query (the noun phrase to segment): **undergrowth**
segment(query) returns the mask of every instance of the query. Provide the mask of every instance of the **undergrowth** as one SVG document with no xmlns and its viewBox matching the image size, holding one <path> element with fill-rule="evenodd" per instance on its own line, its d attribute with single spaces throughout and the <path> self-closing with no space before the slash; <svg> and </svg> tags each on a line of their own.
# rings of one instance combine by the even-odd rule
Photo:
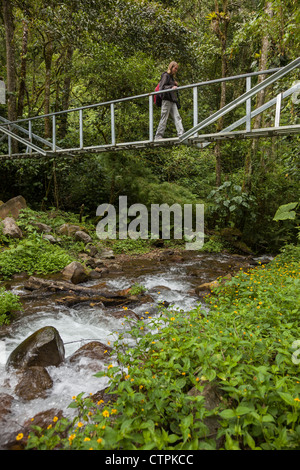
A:
<svg viewBox="0 0 300 470">
<path fill-rule="evenodd" d="M 126 334 L 120 334 L 114 346 L 115 354 L 106 370 L 95 375 L 109 377 L 110 383 L 106 392 L 111 401 L 94 401 L 92 397 L 81 394 L 74 398 L 70 406 L 76 412 L 73 420 L 65 418 L 58 420 L 56 416 L 46 431 L 34 425 L 26 449 L 125 449 L 130 450 L 141 449 L 216 449 L 217 441 L 222 449 L 261 450 L 300 449 L 300 373 L 299 329 L 300 281 L 299 276 L 300 248 L 290 248 L 267 265 L 262 265 L 248 272 L 241 271 L 236 277 L 222 285 L 207 299 L 209 310 L 199 307 L 185 313 L 171 308 L 162 310 L 156 318 L 150 318 L 147 312 L 138 322 L 131 321 L 130 340 L 135 339 L 136 347 L 128 347 Z M 209 385 L 217 389 L 220 399 L 213 409 L 207 406 L 204 392 Z M 218 420 L 218 432 L 212 435 L 208 424 L 211 418 Z"/>
</svg>

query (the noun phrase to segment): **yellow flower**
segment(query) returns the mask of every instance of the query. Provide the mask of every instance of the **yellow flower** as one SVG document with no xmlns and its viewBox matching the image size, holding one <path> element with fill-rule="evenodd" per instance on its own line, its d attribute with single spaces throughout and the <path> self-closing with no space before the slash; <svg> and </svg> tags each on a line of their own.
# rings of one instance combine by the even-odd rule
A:
<svg viewBox="0 0 300 470">
<path fill-rule="evenodd" d="M 97 440 L 98 443 L 101 443 L 102 441 L 101 437 L 100 439 L 99 437 Z"/>
<path fill-rule="evenodd" d="M 85 437 L 84 442 L 89 441 L 90 441 L 90 438 L 89 437 Z"/>
<path fill-rule="evenodd" d="M 171 319 L 169 320 L 174 321 L 175 319 L 175 317 L 171 317 Z"/>
<path fill-rule="evenodd" d="M 82 422 L 78 422 L 78 427 L 82 427 L 84 424 Z"/>
<path fill-rule="evenodd" d="M 19 433 L 16 438 L 17 441 L 22 440 L 24 436 L 23 433 Z"/>
<path fill-rule="evenodd" d="M 99 405 L 105 402 L 103 401 L 105 400 L 101 400 L 97 402 L 97 405 Z"/>
<path fill-rule="evenodd" d="M 58 421 L 58 417 L 56 415 L 53 419 L 53 422 L 57 422 Z"/>
<path fill-rule="evenodd" d="M 48 430 L 52 428 L 52 424 L 50 424 L 47 428 Z"/>
<path fill-rule="evenodd" d="M 109 412 L 106 410 L 104 410 L 102 414 L 104 417 L 109 417 Z"/>
<path fill-rule="evenodd" d="M 117 413 L 117 409 L 112 409 L 111 412 L 111 414 L 116 414 Z"/>
</svg>

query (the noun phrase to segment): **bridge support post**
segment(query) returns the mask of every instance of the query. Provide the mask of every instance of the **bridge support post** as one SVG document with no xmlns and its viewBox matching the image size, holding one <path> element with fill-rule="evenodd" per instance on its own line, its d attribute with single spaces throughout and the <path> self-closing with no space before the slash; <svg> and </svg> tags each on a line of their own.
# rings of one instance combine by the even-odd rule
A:
<svg viewBox="0 0 300 470">
<path fill-rule="evenodd" d="M 251 98 L 249 98 L 246 102 L 246 130 L 247 132 L 251 132 Z M 246 92 L 250 91 L 251 89 L 251 77 L 247 77 L 246 80 Z"/>
<path fill-rule="evenodd" d="M 198 122 L 198 87 L 193 87 L 193 127 L 197 126 Z M 194 136 L 194 137 L 198 137 L 198 133 L 196 132 Z"/>
<path fill-rule="evenodd" d="M 81 108 L 79 111 L 79 126 L 80 142 L 80 149 L 83 149 L 83 111 Z"/>
<path fill-rule="evenodd" d="M 112 145 L 114 145 L 116 144 L 115 131 L 115 120 L 114 105 L 115 104 L 111 103 L 111 140 Z"/>
<path fill-rule="evenodd" d="M 153 142 L 154 137 L 153 130 L 153 98 L 151 94 L 149 97 L 149 138 L 150 142 Z"/>
<path fill-rule="evenodd" d="M 282 93 L 281 93 L 277 95 L 276 104 L 275 121 L 274 127 L 279 127 L 280 123 L 281 106 L 282 98 Z"/>
</svg>

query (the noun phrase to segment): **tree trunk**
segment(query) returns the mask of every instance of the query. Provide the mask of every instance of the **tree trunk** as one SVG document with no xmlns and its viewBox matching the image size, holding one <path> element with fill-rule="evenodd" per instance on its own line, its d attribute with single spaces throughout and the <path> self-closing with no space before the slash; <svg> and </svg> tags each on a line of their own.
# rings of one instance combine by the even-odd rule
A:
<svg viewBox="0 0 300 470">
<path fill-rule="evenodd" d="M 7 93 L 8 119 L 11 121 L 15 121 L 17 118 L 16 93 L 17 89 L 16 82 L 15 57 L 14 29 L 14 27 L 12 4 L 10 0 L 2 0 L 1 3 L 4 25 L 5 30 L 6 50 L 7 79 L 7 85 L 6 83 Z M 12 150 L 14 153 L 18 151 L 18 143 L 16 140 L 12 140 Z"/>
<path fill-rule="evenodd" d="M 70 72 L 72 64 L 73 51 L 73 47 L 69 44 L 66 54 L 65 64 L 64 71 L 65 75 L 64 82 L 64 86 L 62 96 L 62 109 L 65 110 L 69 108 L 70 91 L 71 85 L 71 76 Z M 64 138 L 66 134 L 67 130 L 67 124 L 68 114 L 61 114 L 60 126 L 59 131 L 59 137 Z"/>
<path fill-rule="evenodd" d="M 19 87 L 18 104 L 18 108 L 17 113 L 18 117 L 22 117 L 23 113 L 24 105 L 24 99 L 26 87 L 26 67 L 27 63 L 26 58 L 27 53 L 28 35 L 28 26 L 26 22 L 27 21 L 23 21 L 23 27 L 22 50 L 21 59 L 20 82 Z"/>
<path fill-rule="evenodd" d="M 221 72 L 222 78 L 225 78 L 227 73 L 227 60 L 226 55 L 227 37 L 228 27 L 230 20 L 228 13 L 228 0 L 223 0 L 222 5 L 223 10 L 222 15 L 220 15 L 218 2 L 219 1 L 215 0 L 215 9 L 216 17 L 213 22 L 212 27 L 213 30 L 219 39 L 220 40 L 221 54 Z M 221 152 L 221 143 L 218 141 L 215 146 L 216 170 L 216 185 L 218 188 L 221 184 L 222 163 Z M 225 81 L 221 83 L 221 91 L 220 104 L 219 109 L 221 109 L 225 106 L 226 102 L 226 83 Z M 221 117 L 218 122 L 216 132 L 220 132 L 223 128 L 224 119 L 225 118 Z"/>
<path fill-rule="evenodd" d="M 44 108 L 44 112 L 46 115 L 50 113 L 50 106 L 51 84 L 51 72 L 52 68 L 53 48 L 53 42 L 52 38 L 49 38 L 44 47 L 44 51 L 45 67 L 46 70 L 45 75 L 45 89 Z M 51 138 L 52 132 L 52 128 L 50 118 L 46 116 L 45 121 L 45 138 Z"/>
<path fill-rule="evenodd" d="M 253 139 L 246 156 L 245 162 L 245 166 L 243 187 L 243 191 L 248 192 L 251 190 L 252 164 L 253 159 L 257 152 L 259 141 L 259 139 Z M 260 70 L 266 70 L 267 68 L 268 57 L 270 44 L 268 31 L 267 30 L 262 39 L 262 44 L 260 62 Z M 256 106 L 257 108 L 263 105 L 265 100 L 266 90 L 265 88 L 258 93 L 256 101 Z M 258 130 L 261 126 L 262 120 L 262 114 L 258 114 L 254 119 L 253 128 Z M 265 11 L 267 15 L 272 16 L 272 2 L 267 1 L 265 5 Z M 258 84 L 262 82 L 266 77 L 265 75 L 258 75 Z"/>
</svg>

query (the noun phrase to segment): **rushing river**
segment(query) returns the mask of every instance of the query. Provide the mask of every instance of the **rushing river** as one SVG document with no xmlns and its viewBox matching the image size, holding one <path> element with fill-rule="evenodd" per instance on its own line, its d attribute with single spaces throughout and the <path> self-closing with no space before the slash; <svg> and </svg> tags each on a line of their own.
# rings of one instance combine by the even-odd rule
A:
<svg viewBox="0 0 300 470">
<path fill-rule="evenodd" d="M 40 398 L 29 401 L 23 401 L 15 395 L 14 389 L 18 381 L 17 375 L 4 369 L 10 353 L 25 339 L 43 326 L 52 326 L 57 329 L 64 343 L 66 359 L 88 341 L 96 341 L 113 346 L 119 332 L 123 332 L 126 327 L 123 319 L 117 319 L 109 315 L 109 308 L 83 304 L 74 308 L 56 305 L 55 299 L 48 298 L 42 303 L 32 303 L 31 308 L 12 323 L 11 327 L 0 336 L 0 392 L 14 396 L 11 412 L 0 425 L 0 448 L 5 439 L 6 434 L 19 431 L 23 423 L 40 412 L 55 408 L 63 411 L 64 416 L 68 416 L 68 406 L 73 396 L 82 392 L 93 394 L 105 388 L 107 383 L 105 378 L 100 379 L 93 376 L 94 371 L 86 367 L 83 362 L 80 367 L 72 365 L 67 361 L 58 367 L 48 367 L 47 370 L 53 381 L 53 386 L 45 399 Z M 209 282 L 248 263 L 250 258 L 227 255 L 210 255 L 186 253 L 179 261 L 171 259 L 163 262 L 139 260 L 124 265 L 121 271 L 115 270 L 110 271 L 101 280 L 93 281 L 83 284 L 89 286 L 104 281 L 109 291 L 116 292 L 128 288 L 137 282 L 145 287 L 152 298 L 154 302 L 141 304 L 132 308 L 139 316 L 162 301 L 168 302 L 173 308 L 188 311 L 202 301 L 195 293 L 195 287 L 204 282 Z M 14 281 L 9 287 L 21 296 L 27 294 L 21 282 Z M 114 310 L 121 310 L 115 306 Z"/>
</svg>

